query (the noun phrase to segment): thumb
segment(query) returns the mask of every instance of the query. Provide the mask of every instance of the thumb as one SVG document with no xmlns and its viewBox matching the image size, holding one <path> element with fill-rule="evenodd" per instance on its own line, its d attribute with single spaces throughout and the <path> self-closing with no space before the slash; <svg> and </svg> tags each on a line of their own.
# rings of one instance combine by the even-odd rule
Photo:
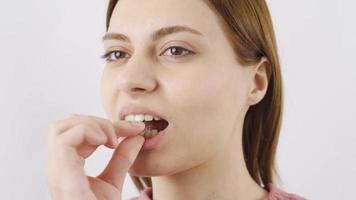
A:
<svg viewBox="0 0 356 200">
<path fill-rule="evenodd" d="M 115 150 L 110 161 L 102 173 L 97 177 L 111 184 L 116 187 L 121 192 L 126 174 L 137 156 L 145 140 L 143 136 L 137 135 L 139 136 L 126 137 L 119 145 Z"/>
</svg>

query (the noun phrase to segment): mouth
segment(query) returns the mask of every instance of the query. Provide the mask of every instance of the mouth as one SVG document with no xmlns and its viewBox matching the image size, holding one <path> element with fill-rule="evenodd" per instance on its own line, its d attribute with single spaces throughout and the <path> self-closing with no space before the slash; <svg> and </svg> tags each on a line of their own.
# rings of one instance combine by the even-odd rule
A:
<svg viewBox="0 0 356 200">
<path fill-rule="evenodd" d="M 128 104 L 121 109 L 119 119 L 131 122 L 133 121 L 138 122 L 136 121 L 142 122 L 145 124 L 145 128 L 139 135 L 143 136 L 146 139 L 152 138 L 161 133 L 168 127 L 169 123 L 164 117 L 157 112 L 146 107 L 140 106 L 138 105 Z"/>
<path fill-rule="evenodd" d="M 163 119 L 159 119 L 161 120 L 144 121 L 145 127 L 145 128 L 139 135 L 143 136 L 145 138 L 150 138 L 155 136 L 159 134 L 159 133 L 167 128 L 169 124 L 167 120 Z"/>
</svg>

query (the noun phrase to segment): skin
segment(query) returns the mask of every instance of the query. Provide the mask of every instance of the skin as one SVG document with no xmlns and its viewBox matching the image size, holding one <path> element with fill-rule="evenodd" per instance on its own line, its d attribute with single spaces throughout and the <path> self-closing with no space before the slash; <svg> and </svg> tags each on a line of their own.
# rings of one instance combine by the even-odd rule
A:
<svg viewBox="0 0 356 200">
<path fill-rule="evenodd" d="M 130 168 L 129 173 L 136 176 L 152 176 L 154 199 L 262 199 L 268 193 L 250 177 L 243 158 L 242 145 L 242 129 L 245 115 L 249 107 L 261 101 L 266 92 L 268 84 L 265 58 L 254 65 L 244 66 L 237 62 L 232 47 L 218 22 L 218 18 L 214 13 L 203 1 L 179 0 L 120 0 L 113 12 L 108 32 L 125 34 L 132 40 L 128 42 L 110 39 L 103 42 L 105 51 L 122 51 L 121 56 L 110 55 L 111 61 L 107 63 L 102 75 L 101 84 L 101 96 L 106 113 L 112 122 L 118 121 L 118 112 L 123 105 L 130 102 L 146 106 L 161 113 L 170 122 L 168 133 L 155 149 L 145 151 L 141 150 L 136 159 Z M 149 35 L 157 29 L 174 25 L 181 25 L 190 27 L 201 32 L 202 36 L 186 32 L 170 34 L 156 41 L 151 41 Z M 169 47 L 178 46 L 194 52 L 191 56 L 182 52 L 175 55 Z"/>
<path fill-rule="evenodd" d="M 138 135 L 144 128 L 143 124 L 139 127 L 124 121 L 113 123 L 107 119 L 86 115 L 72 114 L 64 119 L 53 122 L 49 125 L 48 146 L 48 159 L 43 173 L 45 181 L 49 189 L 52 199 L 59 200 L 68 200 L 72 199 L 81 200 L 113 200 L 121 199 L 122 188 L 125 176 L 129 168 L 135 159 L 144 141 L 143 137 Z M 105 145 L 106 147 L 115 149 L 111 159 L 105 169 L 96 177 L 87 176 L 84 169 L 85 159 L 89 157 L 100 145 Z M 123 139 L 119 145 L 118 138 Z"/>
<path fill-rule="evenodd" d="M 267 91 L 266 58 L 251 66 L 242 66 L 236 60 L 232 49 L 217 21 L 217 17 L 202 1 L 180 0 L 120 0 L 114 11 L 108 32 L 118 32 L 126 34 L 131 38 L 131 42 L 123 42 L 115 40 L 104 40 L 105 51 L 116 50 L 127 51 L 128 55 L 121 59 L 108 62 L 103 72 L 101 82 L 101 95 L 103 104 L 109 120 L 89 115 L 73 114 L 64 119 L 53 122 L 49 125 L 48 144 L 48 158 L 43 174 L 52 198 L 58 200 L 74 199 L 79 200 L 113 200 L 121 199 L 123 183 L 127 173 L 138 176 L 151 176 L 153 183 L 153 199 L 261 199 L 268 194 L 249 175 L 242 155 L 242 127 L 244 117 L 249 107 L 259 102 Z M 125 103 L 134 103 L 146 106 L 162 114 L 169 121 L 168 133 L 155 149 L 141 150 L 145 138 L 138 135 L 144 128 L 144 123 L 139 127 L 118 118 L 118 112 Z M 105 169 L 96 177 L 87 176 L 84 169 L 85 159 L 92 155 L 101 144 L 114 150 L 112 157 Z M 183 25 L 191 27 L 201 32 L 203 36 L 198 36 L 184 32 L 172 34 L 153 42 L 149 38 L 149 34 L 159 28 L 173 25 Z M 172 45 L 190 49 L 194 54 L 187 56 L 186 51 L 172 51 Z"/>
</svg>

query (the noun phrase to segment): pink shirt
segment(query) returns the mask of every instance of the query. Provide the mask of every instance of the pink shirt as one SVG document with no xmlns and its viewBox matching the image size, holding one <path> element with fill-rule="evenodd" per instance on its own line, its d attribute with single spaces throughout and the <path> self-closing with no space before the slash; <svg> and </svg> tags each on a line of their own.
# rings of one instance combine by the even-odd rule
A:
<svg viewBox="0 0 356 200">
<path fill-rule="evenodd" d="M 307 199 L 296 194 L 290 193 L 288 193 L 276 187 L 273 183 L 269 183 L 268 186 L 268 187 L 270 191 L 262 200 L 305 200 Z M 152 189 L 153 188 L 149 187 L 141 191 L 139 196 L 128 199 L 130 200 L 152 200 Z"/>
</svg>

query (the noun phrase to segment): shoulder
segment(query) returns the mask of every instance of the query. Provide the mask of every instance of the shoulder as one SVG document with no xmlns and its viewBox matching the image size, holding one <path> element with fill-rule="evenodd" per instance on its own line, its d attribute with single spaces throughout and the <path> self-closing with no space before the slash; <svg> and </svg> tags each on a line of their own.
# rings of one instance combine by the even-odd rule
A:
<svg viewBox="0 0 356 200">
<path fill-rule="evenodd" d="M 306 200 L 306 198 L 302 197 L 302 196 L 284 191 L 272 183 L 269 183 L 268 185 L 269 191 L 268 195 L 264 198 L 261 200 Z"/>
<path fill-rule="evenodd" d="M 272 183 L 270 183 L 268 184 L 269 192 L 266 197 L 265 197 L 261 200 L 305 200 L 307 199 L 303 197 L 296 194 L 291 193 L 287 193 L 287 192 L 282 190 L 276 186 Z M 137 197 L 130 198 L 129 200 L 151 200 L 152 196 L 152 189 L 153 188 L 149 187 L 141 191 L 139 196 Z"/>
</svg>

